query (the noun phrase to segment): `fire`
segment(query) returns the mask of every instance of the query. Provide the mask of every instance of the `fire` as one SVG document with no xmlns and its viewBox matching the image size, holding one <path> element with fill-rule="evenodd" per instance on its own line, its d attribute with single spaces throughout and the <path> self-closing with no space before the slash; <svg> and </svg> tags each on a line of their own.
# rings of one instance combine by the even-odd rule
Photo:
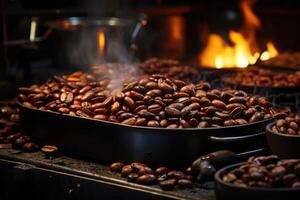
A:
<svg viewBox="0 0 300 200">
<path fill-rule="evenodd" d="M 264 61 L 269 59 L 278 55 L 278 51 L 277 50 L 272 42 L 267 42 L 266 44 L 265 51 L 261 52 L 260 51 L 256 42 L 255 34 L 257 29 L 261 27 L 261 23 L 257 17 L 253 12 L 251 8 L 254 2 L 253 0 L 242 0 L 240 6 L 244 16 L 245 20 L 244 24 L 239 33 L 230 29 L 229 33 L 228 33 L 231 44 L 226 43 L 220 35 L 216 34 L 210 34 L 207 41 L 207 45 L 199 56 L 199 62 L 202 66 L 206 66 L 220 68 L 228 68 L 235 67 L 244 68 L 251 64 L 256 63 L 258 59 Z"/>
<path fill-rule="evenodd" d="M 100 55 L 104 55 L 105 51 L 105 35 L 104 31 L 99 31 L 98 36 L 98 45 L 99 53 Z"/>
</svg>

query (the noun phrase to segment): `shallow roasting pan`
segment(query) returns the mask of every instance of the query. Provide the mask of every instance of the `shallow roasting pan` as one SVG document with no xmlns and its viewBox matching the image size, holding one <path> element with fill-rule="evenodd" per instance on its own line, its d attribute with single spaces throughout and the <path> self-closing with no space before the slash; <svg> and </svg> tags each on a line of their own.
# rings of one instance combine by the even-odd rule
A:
<svg viewBox="0 0 300 200">
<path fill-rule="evenodd" d="M 123 125 L 116 123 L 91 119 L 63 114 L 24 107 L 22 104 L 18 103 L 20 107 L 21 120 L 22 126 L 26 134 L 30 135 L 39 145 L 46 144 L 52 144 L 57 145 L 62 152 L 68 155 L 72 155 L 109 163 L 117 161 L 122 161 L 127 162 L 138 161 L 154 165 L 160 164 L 185 167 L 200 156 L 213 151 L 226 149 L 236 152 L 243 152 L 262 148 L 266 146 L 265 133 L 265 126 L 274 119 L 270 119 L 241 126 L 197 129 L 198 128 L 180 129 L 154 128 Z"/>
</svg>

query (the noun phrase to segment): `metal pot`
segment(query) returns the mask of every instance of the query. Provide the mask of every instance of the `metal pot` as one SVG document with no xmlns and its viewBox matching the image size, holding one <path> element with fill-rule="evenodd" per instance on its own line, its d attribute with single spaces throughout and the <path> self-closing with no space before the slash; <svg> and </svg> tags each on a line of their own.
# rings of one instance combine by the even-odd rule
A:
<svg viewBox="0 0 300 200">
<path fill-rule="evenodd" d="M 50 53 L 56 66 L 89 66 L 109 61 L 129 62 L 133 57 L 134 51 L 137 51 L 136 39 L 142 27 L 147 24 L 147 17 L 142 14 L 137 17 L 104 17 L 98 18 L 76 17 L 63 18 L 41 22 L 34 18 L 31 21 L 30 38 L 25 40 L 11 41 L 6 42 L 5 45 L 10 46 L 14 45 L 35 44 L 39 47 L 41 43 L 47 43 L 45 50 Z M 44 33 L 37 37 L 38 30 L 38 24 L 40 24 L 41 29 L 45 29 Z"/>
</svg>

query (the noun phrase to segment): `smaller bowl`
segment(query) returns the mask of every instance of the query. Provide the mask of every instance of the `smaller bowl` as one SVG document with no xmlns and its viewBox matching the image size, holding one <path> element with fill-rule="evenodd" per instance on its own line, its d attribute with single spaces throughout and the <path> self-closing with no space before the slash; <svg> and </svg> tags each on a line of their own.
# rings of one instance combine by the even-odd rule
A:
<svg viewBox="0 0 300 200">
<path fill-rule="evenodd" d="M 227 172 L 231 170 L 244 164 L 246 163 L 237 163 L 239 164 L 230 165 L 219 170 L 215 173 L 215 189 L 216 199 L 219 200 L 250 200 L 259 199 L 257 200 L 264 199 L 277 200 L 288 199 L 292 200 L 295 199 L 299 199 L 300 193 L 300 189 L 296 188 L 270 188 L 248 187 L 240 187 L 230 183 L 227 183 L 222 180 L 222 176 Z"/>
<path fill-rule="evenodd" d="M 273 123 L 268 124 L 266 128 L 267 143 L 272 152 L 280 157 L 280 158 L 285 159 L 292 158 L 296 159 L 300 159 L 300 136 L 295 135 L 291 135 L 279 133 L 276 133 L 271 130 L 272 126 L 274 126 L 276 122 L 271 122 Z"/>
</svg>

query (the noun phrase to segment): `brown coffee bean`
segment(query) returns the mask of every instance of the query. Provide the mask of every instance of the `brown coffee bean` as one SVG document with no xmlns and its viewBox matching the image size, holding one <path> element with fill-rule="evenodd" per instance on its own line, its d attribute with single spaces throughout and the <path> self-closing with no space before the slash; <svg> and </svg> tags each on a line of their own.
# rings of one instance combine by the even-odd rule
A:
<svg viewBox="0 0 300 200">
<path fill-rule="evenodd" d="M 158 127 L 161 125 L 157 122 L 159 121 L 154 120 L 150 120 L 149 122 L 148 120 L 147 126 L 152 127 Z"/>
<path fill-rule="evenodd" d="M 120 162 L 116 162 L 116 163 L 111 164 L 110 169 L 111 172 L 115 172 L 120 173 L 122 169 L 124 166 L 124 164 Z"/>
<path fill-rule="evenodd" d="M 148 106 L 148 111 L 152 113 L 158 114 L 162 109 L 162 107 L 158 104 L 155 104 Z"/>
<path fill-rule="evenodd" d="M 153 174 L 153 170 L 150 168 L 146 166 L 147 167 L 142 168 L 138 171 L 138 175 L 141 176 L 147 174 Z"/>
<path fill-rule="evenodd" d="M 122 167 L 121 174 L 122 177 L 126 177 L 131 173 L 133 172 L 133 167 L 132 169 L 131 165 L 126 165 Z"/>
<path fill-rule="evenodd" d="M 169 171 L 170 170 L 166 167 L 160 167 L 156 169 L 155 172 L 156 175 L 160 175 L 167 174 Z"/>
<path fill-rule="evenodd" d="M 192 188 L 193 186 L 193 184 L 190 180 L 186 179 L 180 179 L 179 178 L 178 183 L 179 188 L 183 189 L 188 188 Z"/>
<path fill-rule="evenodd" d="M 232 126 L 237 125 L 237 122 L 234 120 L 230 119 L 225 121 L 224 122 L 224 126 Z"/>
<path fill-rule="evenodd" d="M 216 99 L 215 98 L 212 102 L 212 105 L 216 107 L 224 110 L 225 108 L 226 110 L 226 104 L 220 100 Z"/>
<path fill-rule="evenodd" d="M 32 142 L 27 142 L 29 143 L 25 143 L 23 146 L 23 151 L 26 152 L 34 152 L 38 150 L 38 145 Z"/>
<path fill-rule="evenodd" d="M 137 173 L 131 173 L 129 174 L 128 174 L 127 178 L 128 182 L 136 182 L 139 176 Z"/>
<path fill-rule="evenodd" d="M 152 119 L 155 118 L 156 115 L 154 113 L 150 112 L 145 109 L 144 109 L 142 110 L 141 110 L 137 113 L 140 117 L 148 119 Z"/>
<path fill-rule="evenodd" d="M 165 93 L 172 93 L 174 92 L 174 88 L 170 85 L 161 79 L 158 81 L 158 88 Z"/>
<path fill-rule="evenodd" d="M 195 86 L 192 84 L 188 84 L 190 85 L 183 86 L 180 90 L 180 92 L 189 93 L 187 94 L 194 95 L 195 93 Z"/>
<path fill-rule="evenodd" d="M 147 185 L 151 185 L 156 183 L 156 176 L 152 174 L 146 174 L 144 175 L 143 175 L 139 177 L 138 176 L 137 182 L 138 184 Z"/>
<path fill-rule="evenodd" d="M 230 111 L 236 108 L 237 107 L 239 107 L 243 109 L 243 111 L 246 107 L 242 104 L 238 103 L 231 103 L 226 105 L 226 109 Z"/>
<path fill-rule="evenodd" d="M 157 89 L 158 87 L 158 83 L 151 81 L 149 83 L 148 81 L 145 85 L 145 87 L 149 90 L 153 89 Z"/>
<path fill-rule="evenodd" d="M 233 109 L 230 113 L 230 117 L 233 119 L 239 118 L 243 113 L 243 109 L 241 107 L 237 107 Z"/>
<path fill-rule="evenodd" d="M 41 151 L 47 156 L 51 156 L 49 157 L 56 156 L 58 152 L 58 147 L 57 147 L 53 145 L 44 145 L 41 149 Z"/>
<path fill-rule="evenodd" d="M 130 118 L 129 118 L 121 122 L 122 124 L 131 125 L 135 125 L 136 121 L 137 121 L 136 117 L 132 117 Z"/>
<path fill-rule="evenodd" d="M 168 178 L 174 178 L 178 180 L 179 179 L 183 179 L 185 175 L 184 174 L 184 173 L 180 171 L 172 170 L 173 171 L 169 171 L 167 174 Z"/>
<path fill-rule="evenodd" d="M 261 112 L 257 112 L 253 114 L 249 121 L 250 122 L 254 122 L 258 121 L 263 120 L 263 114 Z"/>
<path fill-rule="evenodd" d="M 172 190 L 173 190 L 177 183 L 177 181 L 174 177 L 173 179 L 164 180 L 159 182 L 159 185 L 162 190 L 167 190 L 165 191 Z"/>
<path fill-rule="evenodd" d="M 138 101 L 139 100 L 143 100 L 144 96 L 141 94 L 135 91 L 130 91 L 130 97 L 133 99 Z"/>
<path fill-rule="evenodd" d="M 177 109 L 172 107 L 167 107 L 166 106 L 165 111 L 168 116 L 175 117 L 179 117 L 181 114 L 180 110 Z"/>
<path fill-rule="evenodd" d="M 145 118 L 137 118 L 136 122 L 135 123 L 136 126 L 145 126 L 147 123 L 147 119 Z"/>
<path fill-rule="evenodd" d="M 16 149 L 22 149 L 25 143 L 26 143 L 30 142 L 31 138 L 30 137 L 26 135 L 23 135 L 19 137 L 12 143 L 12 147 Z"/>
</svg>

